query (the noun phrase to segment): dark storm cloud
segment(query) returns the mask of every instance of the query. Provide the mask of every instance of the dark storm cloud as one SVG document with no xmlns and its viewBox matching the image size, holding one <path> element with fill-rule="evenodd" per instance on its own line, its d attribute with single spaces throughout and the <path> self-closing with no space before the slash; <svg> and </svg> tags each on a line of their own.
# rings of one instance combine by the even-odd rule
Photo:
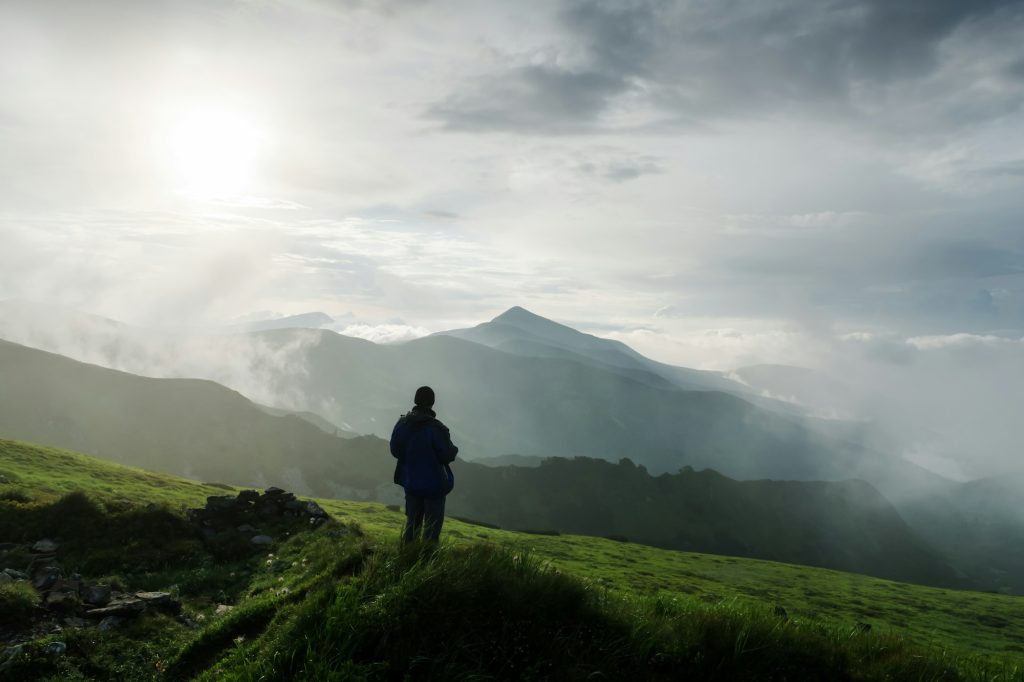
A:
<svg viewBox="0 0 1024 682">
<path fill-rule="evenodd" d="M 867 96 L 893 96 L 882 89 L 897 83 L 922 83 L 941 69 L 940 45 L 957 31 L 991 21 L 990 34 L 1014 34 L 1024 18 L 1022 0 L 936 0 L 829 2 L 814 0 L 778 0 L 767 2 L 645 0 L 630 2 L 577 1 L 565 3 L 559 16 L 566 40 L 559 50 L 518 65 L 512 59 L 497 72 L 471 80 L 460 90 L 434 105 L 427 114 L 448 128 L 471 131 L 504 130 L 550 134 L 587 132 L 604 127 L 602 117 L 617 104 L 648 107 L 652 122 L 667 119 L 686 125 L 718 117 L 743 116 L 756 112 L 816 106 L 857 117 L 855 100 Z M 939 112 L 952 123 L 983 119 L 1015 109 L 1024 99 L 1020 90 L 946 104 L 948 111 Z M 995 75 L 1021 72 L 1024 52 L 1017 40 L 1008 39 L 977 48 L 993 52 L 978 62 Z M 940 87 L 934 93 L 915 93 L 914 97 L 950 97 L 950 92 Z M 581 53 L 583 58 L 567 66 L 560 52 Z"/>
</svg>

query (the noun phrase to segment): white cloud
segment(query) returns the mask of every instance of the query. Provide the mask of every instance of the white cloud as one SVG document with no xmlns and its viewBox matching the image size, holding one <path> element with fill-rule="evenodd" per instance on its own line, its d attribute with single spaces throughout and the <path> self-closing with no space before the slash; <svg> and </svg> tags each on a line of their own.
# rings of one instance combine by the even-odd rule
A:
<svg viewBox="0 0 1024 682">
<path fill-rule="evenodd" d="M 908 344 L 920 350 L 933 350 L 977 347 L 1018 346 L 1024 346 L 1024 338 L 1015 339 L 991 335 L 982 335 L 967 333 L 958 333 L 947 335 L 938 335 L 914 337 L 907 339 Z"/>
<path fill-rule="evenodd" d="M 346 326 L 339 331 L 342 335 L 365 339 L 377 343 L 390 344 L 408 341 L 428 335 L 430 331 L 422 327 L 399 324 L 381 324 L 377 325 L 367 324 L 355 324 Z"/>
</svg>

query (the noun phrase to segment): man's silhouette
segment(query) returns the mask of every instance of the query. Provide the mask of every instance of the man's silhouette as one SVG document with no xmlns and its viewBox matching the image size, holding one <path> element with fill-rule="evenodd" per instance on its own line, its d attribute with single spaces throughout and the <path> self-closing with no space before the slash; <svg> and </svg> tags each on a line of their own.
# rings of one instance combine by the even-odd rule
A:
<svg viewBox="0 0 1024 682">
<path fill-rule="evenodd" d="M 438 541 L 444 516 L 445 496 L 454 488 L 454 476 L 449 465 L 455 459 L 458 449 L 451 440 L 448 428 L 437 419 L 433 408 L 435 396 L 431 387 L 423 386 L 416 390 L 413 410 L 400 418 L 394 427 L 390 442 L 391 453 L 397 460 L 393 481 L 404 488 L 407 516 L 403 542 L 416 540 L 422 529 L 424 541 Z"/>
</svg>

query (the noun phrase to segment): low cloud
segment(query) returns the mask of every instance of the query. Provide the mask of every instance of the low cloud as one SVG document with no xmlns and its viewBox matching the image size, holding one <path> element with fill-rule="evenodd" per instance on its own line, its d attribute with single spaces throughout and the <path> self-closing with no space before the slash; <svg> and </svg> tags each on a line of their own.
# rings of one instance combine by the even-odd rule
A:
<svg viewBox="0 0 1024 682">
<path fill-rule="evenodd" d="M 339 331 L 342 335 L 360 338 L 376 343 L 389 344 L 405 342 L 429 335 L 430 331 L 422 327 L 400 324 L 381 324 L 377 325 L 365 324 L 356 324 L 346 326 Z"/>
</svg>

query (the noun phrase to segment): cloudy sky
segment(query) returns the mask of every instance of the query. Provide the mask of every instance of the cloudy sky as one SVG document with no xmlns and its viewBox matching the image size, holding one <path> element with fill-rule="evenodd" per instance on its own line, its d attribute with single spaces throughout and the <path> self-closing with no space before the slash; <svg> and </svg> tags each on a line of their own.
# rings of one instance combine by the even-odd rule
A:
<svg viewBox="0 0 1024 682">
<path fill-rule="evenodd" d="M 600 334 L 620 338 L 660 360 L 724 369 L 756 361 L 822 365 L 841 348 L 894 364 L 930 354 L 982 353 L 996 367 L 1022 360 L 1024 318 L 1024 2 L 987 0 L 761 0 L 597 1 L 124 0 L 0 2 L 0 296 L 58 303 L 140 324 L 189 325 L 320 310 L 350 322 L 352 333 L 392 339 L 483 321 L 515 304 Z"/>
</svg>

